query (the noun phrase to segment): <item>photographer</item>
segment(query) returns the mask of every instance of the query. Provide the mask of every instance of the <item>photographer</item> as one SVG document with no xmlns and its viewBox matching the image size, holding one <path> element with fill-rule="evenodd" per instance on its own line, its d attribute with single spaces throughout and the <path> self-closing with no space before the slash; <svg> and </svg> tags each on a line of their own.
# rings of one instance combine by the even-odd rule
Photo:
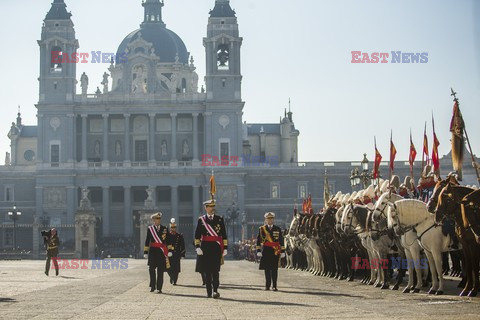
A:
<svg viewBox="0 0 480 320">
<path fill-rule="evenodd" d="M 58 252 L 58 248 L 60 243 L 56 229 L 52 228 L 51 230 L 47 231 L 42 231 L 41 233 L 44 239 L 44 243 L 46 246 L 47 254 L 45 270 L 45 273 L 48 277 L 50 267 L 50 263 L 53 257 L 53 261 L 56 272 L 56 276 L 60 275 L 59 274 L 59 269 L 57 260 Z"/>
</svg>

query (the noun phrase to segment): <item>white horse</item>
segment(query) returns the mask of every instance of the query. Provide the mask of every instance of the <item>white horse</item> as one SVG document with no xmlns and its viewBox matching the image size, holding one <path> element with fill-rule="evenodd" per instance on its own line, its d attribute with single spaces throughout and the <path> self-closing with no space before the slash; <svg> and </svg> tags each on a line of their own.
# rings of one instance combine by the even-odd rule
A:
<svg viewBox="0 0 480 320">
<path fill-rule="evenodd" d="M 435 224 L 434 216 L 429 213 L 424 202 L 412 199 L 398 200 L 393 204 L 389 204 L 388 215 L 389 225 L 393 227 L 399 233 L 411 230 L 415 232 L 417 240 L 425 251 L 429 264 L 430 270 L 432 274 L 432 286 L 428 293 L 440 295 L 443 294 L 444 286 L 442 263 L 442 252 L 447 252 L 451 240 L 449 235 L 445 236 L 443 235 L 441 226 Z"/>
<path fill-rule="evenodd" d="M 404 250 L 407 261 L 415 261 L 419 262 L 421 258 L 421 248 L 419 243 L 418 243 L 416 234 L 413 230 L 409 230 L 400 236 L 400 243 Z M 408 272 L 409 276 L 408 283 L 402 293 L 408 293 L 412 290 L 417 293 L 419 290 L 423 285 L 422 269 L 419 263 L 408 263 Z M 380 216 L 388 217 L 388 204 L 392 204 L 404 198 L 399 195 L 386 192 L 380 196 L 375 205 L 374 214 L 374 220 L 379 219 Z M 414 274 L 413 276 L 414 269 L 418 278 L 416 289 L 414 285 Z M 392 221 L 388 218 L 388 228 L 392 228 Z"/>
</svg>

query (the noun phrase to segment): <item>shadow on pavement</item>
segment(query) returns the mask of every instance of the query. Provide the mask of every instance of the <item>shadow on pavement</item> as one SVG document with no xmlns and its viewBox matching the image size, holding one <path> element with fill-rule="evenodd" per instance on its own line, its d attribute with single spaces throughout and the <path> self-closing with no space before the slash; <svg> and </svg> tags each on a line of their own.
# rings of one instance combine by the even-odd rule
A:
<svg viewBox="0 0 480 320">
<path fill-rule="evenodd" d="M 0 302 L 17 302 L 16 299 L 8 298 L 4 298 L 0 297 Z"/>
<path fill-rule="evenodd" d="M 220 297 L 218 300 L 247 303 L 265 305 L 269 305 L 290 306 L 311 307 L 311 305 L 302 304 L 296 303 L 281 302 L 269 301 L 247 300 L 239 299 L 235 299 Z M 213 298 L 208 298 L 204 295 L 198 296 L 200 295 L 180 294 L 164 294 L 166 295 L 179 297 L 192 298 L 207 299 L 211 299 Z"/>
</svg>

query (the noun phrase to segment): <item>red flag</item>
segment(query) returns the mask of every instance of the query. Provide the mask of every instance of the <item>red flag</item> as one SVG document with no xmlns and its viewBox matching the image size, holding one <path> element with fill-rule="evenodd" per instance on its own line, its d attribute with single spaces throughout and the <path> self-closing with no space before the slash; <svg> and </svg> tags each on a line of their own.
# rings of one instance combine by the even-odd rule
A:
<svg viewBox="0 0 480 320">
<path fill-rule="evenodd" d="M 417 153 L 414 145 L 412 140 L 411 131 L 410 134 L 410 146 L 409 161 L 411 169 L 413 168 L 413 164 L 415 160 Z"/>
<path fill-rule="evenodd" d="M 374 168 L 373 177 L 374 179 L 378 178 L 379 174 L 379 166 L 381 162 L 382 158 L 382 157 L 377 148 L 376 143 L 376 139 L 375 141 L 375 157 Z"/>
<path fill-rule="evenodd" d="M 432 160 L 434 172 L 436 172 L 438 171 L 440 166 L 439 159 L 438 151 L 438 147 L 440 144 L 437 138 L 434 127 L 434 120 L 432 115 L 433 138 L 432 155 Z"/>
<path fill-rule="evenodd" d="M 395 157 L 397 152 L 393 142 L 392 138 L 391 136 L 390 153 L 390 169 L 393 173 L 394 169 L 394 163 Z"/>
<path fill-rule="evenodd" d="M 425 122 L 424 136 L 423 151 L 423 155 L 425 156 L 427 164 L 428 164 L 429 160 L 428 141 L 428 140 L 426 132 L 426 124 Z M 423 171 L 423 168 L 422 169 Z"/>
</svg>

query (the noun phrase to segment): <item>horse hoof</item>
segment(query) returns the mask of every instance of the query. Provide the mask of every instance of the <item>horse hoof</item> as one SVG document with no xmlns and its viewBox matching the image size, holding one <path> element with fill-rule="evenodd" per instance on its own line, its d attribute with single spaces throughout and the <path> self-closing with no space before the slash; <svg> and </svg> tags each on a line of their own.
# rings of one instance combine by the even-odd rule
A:
<svg viewBox="0 0 480 320">
<path fill-rule="evenodd" d="M 430 294 L 436 294 L 436 290 L 432 289 L 431 288 L 428 292 L 428 294 L 432 295 Z"/>
<path fill-rule="evenodd" d="M 410 293 L 410 289 L 407 287 L 406 286 L 402 292 L 405 293 Z"/>
<path fill-rule="evenodd" d="M 389 289 L 389 285 L 386 283 L 382 285 L 381 287 L 382 291 L 384 289 Z"/>
<path fill-rule="evenodd" d="M 391 290 L 398 290 L 399 289 L 399 285 L 395 284 L 392 288 Z"/>
<path fill-rule="evenodd" d="M 462 292 L 458 295 L 461 296 L 467 296 L 469 291 L 470 290 L 464 290 L 466 289 L 462 290 Z"/>
<path fill-rule="evenodd" d="M 434 294 L 439 295 L 443 295 L 443 291 L 438 291 Z"/>
<path fill-rule="evenodd" d="M 472 290 L 468 293 L 468 297 L 476 297 L 477 295 L 477 290 Z"/>
<path fill-rule="evenodd" d="M 419 293 L 420 291 L 420 289 L 416 288 L 414 290 L 413 288 L 413 293 Z"/>
<path fill-rule="evenodd" d="M 369 282 L 368 281 L 368 285 L 374 285 L 375 283 L 373 280 Z"/>
<path fill-rule="evenodd" d="M 352 276 L 351 278 L 347 278 L 347 281 L 352 282 L 354 280 Z"/>
<path fill-rule="evenodd" d="M 382 284 L 380 283 L 376 283 L 378 284 L 374 284 L 376 285 L 373 287 L 378 288 L 382 287 Z"/>
</svg>

